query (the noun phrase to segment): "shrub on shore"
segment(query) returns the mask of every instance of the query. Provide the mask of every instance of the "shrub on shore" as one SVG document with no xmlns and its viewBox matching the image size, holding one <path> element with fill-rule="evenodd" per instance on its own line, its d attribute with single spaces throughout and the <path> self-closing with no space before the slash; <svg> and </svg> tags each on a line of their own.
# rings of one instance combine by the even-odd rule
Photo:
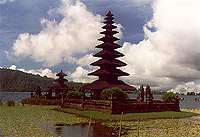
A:
<svg viewBox="0 0 200 137">
<path fill-rule="evenodd" d="M 112 87 L 114 88 L 104 89 L 101 93 L 101 98 L 106 99 L 112 99 L 123 100 L 128 99 L 128 94 L 120 88 L 118 87 Z"/>
<path fill-rule="evenodd" d="M 8 106 L 15 106 L 15 102 L 12 100 L 8 100 L 7 103 Z"/>
<path fill-rule="evenodd" d="M 39 105 L 61 105 L 62 104 L 62 100 L 57 99 L 55 100 L 49 100 L 38 98 L 28 98 L 21 100 L 22 105 L 26 104 Z"/>
<path fill-rule="evenodd" d="M 83 93 L 80 91 L 70 91 L 67 93 L 67 97 L 70 98 L 80 99 L 82 97 Z"/>
<path fill-rule="evenodd" d="M 178 96 L 172 92 L 168 92 L 164 94 L 161 98 L 162 100 L 166 102 L 170 102 L 179 101 L 180 100 Z"/>
</svg>

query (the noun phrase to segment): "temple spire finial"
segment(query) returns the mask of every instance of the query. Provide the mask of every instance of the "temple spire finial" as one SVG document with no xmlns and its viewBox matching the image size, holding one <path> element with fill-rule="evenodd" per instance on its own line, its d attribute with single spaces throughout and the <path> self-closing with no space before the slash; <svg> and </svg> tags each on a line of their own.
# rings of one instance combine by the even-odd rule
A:
<svg viewBox="0 0 200 137">
<path fill-rule="evenodd" d="M 114 16 L 114 14 L 109 10 L 107 14 L 105 15 L 108 16 Z"/>
</svg>

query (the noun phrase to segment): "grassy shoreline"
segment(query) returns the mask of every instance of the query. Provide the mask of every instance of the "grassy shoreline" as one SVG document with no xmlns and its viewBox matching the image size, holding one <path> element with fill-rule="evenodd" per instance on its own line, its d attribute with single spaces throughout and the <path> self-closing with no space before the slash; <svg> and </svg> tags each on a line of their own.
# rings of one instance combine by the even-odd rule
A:
<svg viewBox="0 0 200 137">
<path fill-rule="evenodd" d="M 0 136 L 55 136 L 59 136 L 58 134 L 47 129 L 55 129 L 57 124 L 67 124 L 71 125 L 80 124 L 86 124 L 90 121 L 88 117 L 92 117 L 94 123 L 100 121 L 103 125 L 107 127 L 111 127 L 117 130 L 114 130 L 113 135 L 117 135 L 119 124 L 120 115 L 112 115 L 104 113 L 91 111 L 83 111 L 62 109 L 58 106 L 51 106 L 29 105 L 24 105 L 18 104 L 14 107 L 9 107 L 4 104 L 4 106 L 0 108 Z M 165 112 L 143 113 L 125 114 L 123 118 L 122 127 L 124 132 L 123 136 L 137 136 L 139 130 L 141 136 L 157 136 L 164 135 L 169 136 L 174 134 L 183 136 L 188 135 L 195 135 L 195 136 L 200 134 L 200 122 L 188 119 L 174 119 L 191 116 L 197 116 L 195 118 L 200 119 L 200 116 L 198 116 L 200 114 L 200 110 L 184 110 L 184 112 Z M 58 112 L 65 110 L 66 113 Z M 73 112 L 75 114 L 69 114 Z M 172 114 L 174 118 L 172 120 Z M 176 132 L 174 130 L 180 130 Z"/>
<path fill-rule="evenodd" d="M 54 129 L 56 124 L 67 124 L 71 125 L 83 123 L 88 123 L 89 119 L 87 118 L 83 118 L 75 116 L 75 115 L 58 112 L 52 110 L 53 108 L 57 108 L 59 106 L 49 106 L 31 105 L 27 105 L 21 106 L 23 105 L 17 103 L 15 107 L 9 107 L 5 105 L 2 107 L 0 107 L 0 135 L 9 136 L 58 136 L 57 134 L 51 131 L 47 130 L 48 129 Z"/>
<path fill-rule="evenodd" d="M 195 116 L 200 115 L 199 113 L 189 112 L 183 111 L 181 112 L 168 111 L 164 112 L 159 112 L 141 113 L 128 113 L 123 115 L 123 120 L 128 121 L 146 120 L 149 119 L 169 119 L 173 117 L 175 119 L 179 118 L 183 118 Z M 54 109 L 54 110 L 67 113 L 74 114 L 78 116 L 85 117 L 92 117 L 92 119 L 99 121 L 116 121 L 120 120 L 121 116 L 122 115 L 113 115 L 106 113 L 95 111 L 81 111 L 73 109 L 59 108 Z"/>
</svg>

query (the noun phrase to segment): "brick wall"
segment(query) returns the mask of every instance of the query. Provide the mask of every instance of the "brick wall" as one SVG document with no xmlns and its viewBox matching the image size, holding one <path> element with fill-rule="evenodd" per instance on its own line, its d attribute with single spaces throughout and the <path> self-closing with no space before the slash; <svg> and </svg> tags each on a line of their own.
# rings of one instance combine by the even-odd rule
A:
<svg viewBox="0 0 200 137">
<path fill-rule="evenodd" d="M 171 111 L 180 111 L 179 104 L 179 102 L 175 102 L 167 103 L 162 101 L 144 102 L 138 102 L 137 100 L 131 99 L 122 101 L 112 100 L 113 101 L 107 100 L 96 100 L 84 99 L 86 100 L 80 99 L 65 99 L 63 104 L 62 107 L 65 108 L 71 108 L 79 110 L 91 110 L 105 112 L 112 114 L 121 114 L 121 112 L 126 113 L 137 113 L 152 112 Z"/>
</svg>

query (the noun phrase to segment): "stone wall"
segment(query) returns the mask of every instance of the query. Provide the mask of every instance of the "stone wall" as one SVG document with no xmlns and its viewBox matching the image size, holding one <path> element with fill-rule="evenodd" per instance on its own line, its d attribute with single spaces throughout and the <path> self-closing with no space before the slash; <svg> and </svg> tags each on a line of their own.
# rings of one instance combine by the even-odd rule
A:
<svg viewBox="0 0 200 137">
<path fill-rule="evenodd" d="M 137 100 L 131 99 L 122 101 L 112 100 L 113 101 L 107 100 L 96 100 L 84 99 L 86 100 L 80 99 L 65 99 L 63 104 L 62 107 L 65 108 L 71 108 L 79 110 L 91 110 L 105 112 L 112 114 L 121 114 L 122 112 L 125 113 L 136 113 L 153 112 L 172 111 L 180 111 L 179 104 L 179 102 L 174 102 L 168 103 L 161 101 L 143 102 L 138 102 Z"/>
</svg>

